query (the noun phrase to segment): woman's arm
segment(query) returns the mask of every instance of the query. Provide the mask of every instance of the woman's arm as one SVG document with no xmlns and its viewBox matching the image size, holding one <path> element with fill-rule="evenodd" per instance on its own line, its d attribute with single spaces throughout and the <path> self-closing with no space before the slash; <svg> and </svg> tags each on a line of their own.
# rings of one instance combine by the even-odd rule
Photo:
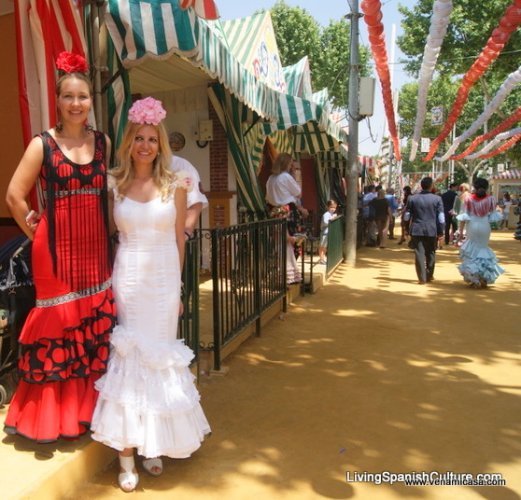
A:
<svg viewBox="0 0 521 500">
<path fill-rule="evenodd" d="M 40 137 L 35 137 L 30 142 L 8 186 L 6 196 L 6 203 L 14 219 L 25 234 L 32 240 L 37 226 L 37 222 L 32 223 L 25 218 L 31 213 L 27 199 L 30 192 L 34 186 L 40 172 L 43 160 L 43 144 Z"/>
</svg>

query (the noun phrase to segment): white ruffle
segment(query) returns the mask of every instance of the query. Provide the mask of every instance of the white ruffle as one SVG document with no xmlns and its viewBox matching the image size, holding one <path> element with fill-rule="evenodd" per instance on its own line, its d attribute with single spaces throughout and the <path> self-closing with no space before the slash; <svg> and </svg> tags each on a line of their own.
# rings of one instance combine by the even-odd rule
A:
<svg viewBox="0 0 521 500">
<path fill-rule="evenodd" d="M 175 179 L 174 183 L 176 187 L 184 188 L 187 192 L 191 192 L 193 189 L 193 181 L 191 177 L 188 172 L 184 170 L 179 171 L 175 172 Z"/>
<path fill-rule="evenodd" d="M 495 211 L 491 213 L 490 214 L 488 217 L 489 222 L 494 223 L 495 223 L 499 222 L 503 220 L 503 215 L 499 212 Z"/>
<path fill-rule="evenodd" d="M 171 342 L 162 342 L 154 341 L 152 344 L 147 336 L 138 334 L 130 331 L 121 325 L 117 325 L 114 329 L 111 336 L 111 343 L 118 354 L 123 357 L 127 356 L 132 349 L 137 348 L 141 354 L 141 361 L 143 364 L 156 369 L 163 369 L 171 366 L 182 367 L 188 367 L 193 359 L 194 355 L 190 348 L 185 345 L 183 339 L 176 339 Z"/>
<path fill-rule="evenodd" d="M 469 283 L 479 284 L 482 279 L 488 284 L 493 284 L 500 275 L 504 273 L 504 269 L 498 265 L 497 259 L 494 252 L 488 247 L 485 247 L 470 240 L 465 241 L 460 250 L 460 257 L 462 261 L 458 268 L 465 281 Z"/>
<path fill-rule="evenodd" d="M 113 348 L 107 373 L 95 383 L 99 394 L 91 425 L 93 431 L 92 438 L 118 450 L 133 447 L 137 448 L 139 454 L 148 458 L 163 456 L 175 458 L 185 458 L 199 448 L 204 436 L 211 431 L 200 404 L 200 396 L 194 384 L 195 377 L 188 368 L 194 353 L 180 340 L 160 345 L 156 342 L 147 344 L 146 336 L 137 337 L 120 325 L 114 329 L 112 339 Z"/>
<path fill-rule="evenodd" d="M 456 216 L 457 220 L 461 222 L 465 222 L 471 220 L 470 216 L 466 213 L 464 212 L 460 214 L 459 214 Z"/>
</svg>

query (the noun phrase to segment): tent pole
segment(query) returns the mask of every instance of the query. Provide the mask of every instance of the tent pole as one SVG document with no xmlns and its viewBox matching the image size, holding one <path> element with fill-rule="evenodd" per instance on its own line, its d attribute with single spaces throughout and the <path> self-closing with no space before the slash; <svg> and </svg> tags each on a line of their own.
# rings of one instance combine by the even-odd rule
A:
<svg viewBox="0 0 521 500">
<path fill-rule="evenodd" d="M 358 136 L 359 102 L 358 94 L 359 90 L 359 20 L 360 16 L 358 0 L 350 0 L 351 13 L 347 16 L 350 20 L 350 64 L 348 104 L 349 116 L 348 157 L 346 202 L 345 225 L 345 237 L 343 253 L 344 261 L 347 265 L 355 266 L 356 260 L 357 227 L 358 205 Z"/>
<path fill-rule="evenodd" d="M 103 129 L 102 108 L 102 96 L 101 73 L 100 48 L 99 43 L 100 30 L 99 11 L 99 2 L 95 1 L 91 3 L 91 14 L 90 18 L 91 22 L 92 44 L 92 57 L 94 65 L 93 79 L 94 99 L 94 109 L 98 131 Z"/>
</svg>

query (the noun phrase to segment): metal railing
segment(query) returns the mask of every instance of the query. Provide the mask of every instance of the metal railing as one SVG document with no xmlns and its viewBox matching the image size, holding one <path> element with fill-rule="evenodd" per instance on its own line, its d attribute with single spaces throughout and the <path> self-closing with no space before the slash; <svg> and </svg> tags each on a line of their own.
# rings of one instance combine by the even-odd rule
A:
<svg viewBox="0 0 521 500">
<path fill-rule="evenodd" d="M 183 313 L 179 320 L 179 337 L 184 339 L 187 346 L 191 348 L 195 355 L 194 362 L 198 360 L 199 348 L 199 270 L 200 241 L 199 238 L 193 238 L 186 241 L 185 248 L 185 263 L 182 275 L 183 287 L 182 293 Z"/>
<path fill-rule="evenodd" d="M 283 300 L 285 309 L 286 279 L 286 221 L 282 219 L 269 219 L 228 227 L 201 231 L 203 237 L 211 239 L 211 261 L 213 316 L 213 335 L 214 369 L 219 371 L 221 364 L 221 350 L 247 326 L 255 323 L 255 333 L 259 336 L 261 325 L 261 314 L 278 300 Z"/>
<path fill-rule="evenodd" d="M 328 239 L 327 246 L 327 255 L 326 278 L 330 278 L 329 277 L 343 260 L 343 247 L 345 228 L 344 216 L 342 215 L 329 222 L 327 235 Z"/>
</svg>

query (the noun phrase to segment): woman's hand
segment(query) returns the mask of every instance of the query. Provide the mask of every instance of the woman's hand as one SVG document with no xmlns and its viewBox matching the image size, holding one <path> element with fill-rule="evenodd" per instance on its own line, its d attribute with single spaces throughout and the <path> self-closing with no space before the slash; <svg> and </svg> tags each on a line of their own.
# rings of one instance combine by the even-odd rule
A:
<svg viewBox="0 0 521 500">
<path fill-rule="evenodd" d="M 179 317 L 183 315 L 184 309 L 184 305 L 182 301 L 180 301 L 179 308 Z"/>
<path fill-rule="evenodd" d="M 33 234 L 34 234 L 36 230 L 41 219 L 41 217 L 38 213 L 33 210 L 31 210 L 28 214 L 25 219 L 25 222 L 27 226 Z"/>
</svg>

